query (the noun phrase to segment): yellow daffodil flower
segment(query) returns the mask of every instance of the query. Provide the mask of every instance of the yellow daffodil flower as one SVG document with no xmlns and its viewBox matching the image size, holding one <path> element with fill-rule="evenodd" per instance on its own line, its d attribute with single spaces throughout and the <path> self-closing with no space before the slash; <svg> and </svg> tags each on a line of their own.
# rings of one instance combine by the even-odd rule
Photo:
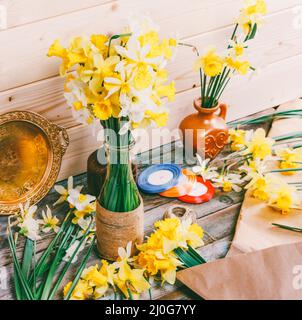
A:
<svg viewBox="0 0 302 320">
<path fill-rule="evenodd" d="M 173 253 L 165 254 L 160 250 L 147 249 L 146 251 L 141 251 L 138 256 L 136 260 L 139 266 L 146 270 L 149 275 L 154 276 L 159 274 L 162 281 L 162 283 L 167 282 L 172 285 L 175 283 L 176 278 L 176 274 L 177 268 L 181 266 L 182 264 L 175 256 Z"/>
<path fill-rule="evenodd" d="M 167 97 L 170 102 L 174 100 L 175 96 L 175 84 L 176 83 L 172 82 L 168 85 L 161 85 L 156 87 L 156 92 L 159 97 Z"/>
<path fill-rule="evenodd" d="M 265 130 L 261 128 L 258 128 L 254 133 L 251 139 L 247 143 L 247 148 L 244 152 L 244 154 L 252 154 L 254 159 L 260 158 L 259 159 L 261 160 L 268 156 L 271 156 L 272 152 L 271 148 L 275 142 L 274 140 L 266 136 Z"/>
<path fill-rule="evenodd" d="M 287 184 L 287 183 L 282 180 L 280 180 L 275 183 L 271 185 L 268 191 L 269 195 L 269 197 L 268 201 L 269 205 L 281 211 L 281 214 L 287 214 L 291 211 L 289 210 L 294 208 L 301 209 L 301 202 L 298 197 L 296 188 L 292 185 Z"/>
<path fill-rule="evenodd" d="M 134 88 L 138 90 L 142 90 L 148 88 L 151 84 L 153 80 L 153 77 L 148 66 L 147 65 L 143 65 L 138 67 L 133 78 L 133 84 Z"/>
<path fill-rule="evenodd" d="M 93 294 L 93 289 L 90 285 L 89 287 L 88 281 L 86 281 L 82 279 L 80 279 L 74 289 L 70 298 L 70 300 L 87 300 L 92 298 Z M 69 282 L 64 288 L 63 293 L 65 298 L 72 284 L 72 282 Z"/>
<path fill-rule="evenodd" d="M 104 121 L 112 117 L 126 119 L 126 123 L 123 127 L 124 131 L 139 127 L 146 127 L 151 125 L 162 126 L 166 124 L 168 116 L 167 109 L 164 105 L 164 96 L 169 101 L 173 100 L 175 96 L 174 82 L 168 83 L 167 70 L 163 69 L 166 64 L 174 55 L 177 45 L 177 40 L 173 38 L 159 39 L 158 28 L 146 18 L 143 23 L 140 18 L 139 23 L 131 21 L 126 29 L 130 35 L 112 38 L 110 42 L 107 36 L 100 34 L 93 34 L 89 38 L 81 37 L 74 37 L 66 49 L 56 39 L 49 49 L 48 56 L 56 56 L 62 59 L 60 74 L 66 77 L 64 88 L 64 95 L 75 119 L 79 122 L 85 124 L 97 124 L 100 120 Z M 67 71 L 72 71 L 72 75 L 66 75 Z"/>
<path fill-rule="evenodd" d="M 282 169 L 294 169 L 298 167 L 299 167 L 299 162 L 302 162 L 302 148 L 293 149 L 289 148 L 277 148 L 275 151 L 279 161 L 279 168 Z M 287 175 L 291 175 L 295 174 L 295 171 L 285 171 L 287 172 L 282 172 L 282 174 Z"/>
<path fill-rule="evenodd" d="M 224 59 L 216 54 L 216 49 L 209 49 L 205 55 L 197 59 L 196 64 L 195 62 L 194 69 L 196 70 L 203 69 L 204 72 L 207 76 L 214 77 L 218 75 L 222 72 L 222 70 L 224 63 Z"/>
<path fill-rule="evenodd" d="M 240 60 L 238 59 L 236 60 L 229 56 L 225 60 L 226 64 L 232 69 L 233 69 L 238 72 L 238 74 L 242 75 L 246 75 L 249 71 L 251 67 L 250 62 L 246 60 Z"/>
<path fill-rule="evenodd" d="M 112 107 L 111 102 L 108 98 L 107 100 L 103 100 L 98 102 L 94 104 L 93 108 L 93 112 L 96 118 L 100 119 L 101 120 L 106 120 L 110 118 L 112 114 Z"/>
<path fill-rule="evenodd" d="M 268 192 L 268 187 L 270 183 L 270 177 L 271 176 L 267 175 L 266 176 L 256 172 L 252 173 L 249 174 L 252 178 L 250 182 L 245 186 L 245 189 L 250 190 L 251 194 L 253 197 L 263 201 L 267 201 L 269 197 Z"/>
<path fill-rule="evenodd" d="M 231 150 L 233 151 L 237 151 L 241 150 L 245 147 L 246 137 L 246 132 L 245 130 L 235 129 L 230 129 L 229 132 L 229 140 L 231 144 Z"/>
<path fill-rule="evenodd" d="M 96 203 L 95 201 L 91 203 L 90 203 L 82 210 L 74 210 L 74 218 L 72 219 L 72 223 L 77 224 L 78 224 L 79 220 L 79 219 L 83 219 L 92 213 L 96 211 Z"/>
<path fill-rule="evenodd" d="M 114 282 L 117 286 L 128 300 L 130 297 L 129 290 L 135 299 L 142 293 L 150 288 L 150 285 L 144 276 L 144 269 L 132 269 L 126 261 L 123 261 L 119 268 L 118 272 L 114 276 Z"/>
<path fill-rule="evenodd" d="M 225 174 L 220 175 L 217 177 L 212 179 L 214 187 L 220 188 L 225 192 L 229 192 L 233 191 L 237 192 L 241 192 L 242 190 L 241 184 L 243 183 L 243 179 L 240 174 L 231 173 Z"/>
<path fill-rule="evenodd" d="M 230 47 L 232 52 L 234 56 L 239 57 L 243 56 L 245 49 L 247 46 L 246 42 L 240 42 L 232 40 L 230 41 L 229 42 L 229 47 Z"/>
<path fill-rule="evenodd" d="M 108 50 L 108 46 L 106 44 L 108 41 L 109 40 L 107 36 L 100 34 L 92 34 L 90 38 L 91 42 L 100 52 L 104 56 L 106 55 Z"/>
<path fill-rule="evenodd" d="M 146 110 L 145 113 L 146 118 L 151 120 L 156 123 L 157 127 L 164 127 L 167 123 L 168 117 L 168 113 L 166 112 L 159 113 L 153 112 L 150 110 Z"/>
<path fill-rule="evenodd" d="M 242 9 L 239 17 L 237 21 L 238 24 L 242 26 L 243 29 L 246 34 L 250 33 L 251 29 L 251 27 L 255 24 L 261 24 L 262 22 L 262 16 L 266 14 L 267 12 L 266 0 L 245 0 L 245 5 L 243 9 Z"/>
</svg>

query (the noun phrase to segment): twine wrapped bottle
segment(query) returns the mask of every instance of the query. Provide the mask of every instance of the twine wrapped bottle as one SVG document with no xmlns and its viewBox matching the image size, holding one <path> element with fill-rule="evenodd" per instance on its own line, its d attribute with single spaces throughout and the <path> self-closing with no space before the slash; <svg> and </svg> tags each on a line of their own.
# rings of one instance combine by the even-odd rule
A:
<svg viewBox="0 0 302 320">
<path fill-rule="evenodd" d="M 97 230 L 98 248 L 100 255 L 105 258 L 111 260 L 115 260 L 118 255 L 118 247 L 126 247 L 127 243 L 131 240 L 133 252 L 135 249 L 135 243 L 141 243 L 143 240 L 143 201 L 140 195 L 132 173 L 131 160 L 130 154 L 132 145 L 128 134 L 122 135 L 118 135 L 118 140 L 113 143 L 109 135 L 106 145 L 106 153 L 108 158 L 107 163 L 107 173 L 106 178 L 98 199 L 97 206 L 96 226 Z"/>
</svg>

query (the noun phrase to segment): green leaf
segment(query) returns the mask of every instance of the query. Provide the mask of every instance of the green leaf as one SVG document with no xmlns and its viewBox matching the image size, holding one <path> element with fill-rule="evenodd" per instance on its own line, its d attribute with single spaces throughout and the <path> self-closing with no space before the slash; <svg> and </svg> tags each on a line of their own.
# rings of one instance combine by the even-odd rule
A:
<svg viewBox="0 0 302 320">
<path fill-rule="evenodd" d="M 26 240 L 23 254 L 22 267 L 22 271 L 26 279 L 28 280 L 31 269 L 33 254 L 34 245 L 34 241 L 28 238 L 26 238 Z"/>
<path fill-rule="evenodd" d="M 255 23 L 249 36 L 248 35 L 248 40 L 250 40 L 254 39 L 257 32 L 257 23 Z"/>
<path fill-rule="evenodd" d="M 20 263 L 19 263 L 16 252 L 16 247 L 13 238 L 10 223 L 8 225 L 8 240 L 13 259 L 14 265 L 17 275 L 20 280 L 20 286 L 22 289 L 24 293 L 25 298 L 28 300 L 35 300 L 28 283 L 21 269 Z M 23 295 L 22 298 L 23 300 Z"/>
</svg>

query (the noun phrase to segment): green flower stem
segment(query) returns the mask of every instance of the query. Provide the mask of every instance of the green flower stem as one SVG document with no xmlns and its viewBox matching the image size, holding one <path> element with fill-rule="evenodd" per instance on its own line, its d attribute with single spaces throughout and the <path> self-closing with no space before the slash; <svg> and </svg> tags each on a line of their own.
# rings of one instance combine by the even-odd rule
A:
<svg viewBox="0 0 302 320">
<path fill-rule="evenodd" d="M 133 296 L 131 291 L 129 287 L 127 285 L 127 291 L 129 296 L 129 300 L 133 300 Z"/>
<path fill-rule="evenodd" d="M 129 132 L 120 136 L 119 132 L 122 124 L 119 120 L 120 119 L 110 118 L 105 125 L 109 129 L 113 130 L 117 138 L 116 145 L 113 145 L 114 139 L 109 135 L 113 131 L 108 131 L 106 138 L 108 143 L 107 157 L 108 157 L 107 173 L 105 182 L 101 191 L 99 200 L 101 205 L 108 210 L 115 212 L 128 212 L 137 208 L 140 203 L 139 193 L 135 182 L 132 175 L 132 170 L 130 160 L 130 152 L 131 136 Z"/>
<path fill-rule="evenodd" d="M 65 231 L 69 226 L 71 223 L 71 216 L 72 210 L 70 210 L 66 216 L 62 224 L 60 229 L 47 248 L 43 253 L 36 265 L 35 274 L 36 272 L 36 278 L 38 278 L 44 273 L 41 271 L 45 270 L 45 263 L 48 265 L 46 262 L 50 256 L 54 249 L 57 244 L 58 241 Z M 34 276 L 33 272 L 29 277 L 29 281 L 31 285 L 33 284 Z"/>
<path fill-rule="evenodd" d="M 16 248 L 15 243 L 13 239 L 10 223 L 10 221 L 9 220 L 8 227 L 8 240 L 13 259 L 14 265 L 14 267 L 18 276 L 17 278 L 20 283 L 22 286 L 24 293 L 24 297 L 28 300 L 35 300 L 28 283 L 21 269 L 21 267 L 18 260 L 16 252 Z M 20 297 L 21 295 L 23 300 L 23 294 L 20 294 Z M 18 288 L 19 284 L 18 282 L 17 286 Z"/>
<path fill-rule="evenodd" d="M 93 246 L 94 248 L 95 240 L 96 236 L 94 236 L 91 243 L 89 248 L 82 262 L 77 271 L 74 279 L 65 297 L 64 296 L 64 300 L 69 300 L 71 296 L 73 291 L 77 284 L 80 278 L 85 267 L 90 256 L 92 252 Z"/>
<path fill-rule="evenodd" d="M 302 233 L 302 229 L 300 228 L 298 228 L 290 226 L 280 224 L 272 223 L 272 225 L 282 229 L 286 229 L 287 230 L 296 232 L 301 233 Z"/>
<path fill-rule="evenodd" d="M 91 221 L 83 236 L 79 242 L 79 243 L 72 255 L 68 261 L 65 265 L 58 278 L 50 293 L 48 297 L 48 300 L 52 300 L 52 299 L 61 283 L 73 260 L 86 239 L 87 236 L 90 231 L 93 219 Z"/>
<path fill-rule="evenodd" d="M 19 277 L 16 269 L 16 267 L 14 264 L 14 278 L 15 292 L 17 300 L 22 300 L 22 292 L 21 290 Z"/>
<path fill-rule="evenodd" d="M 193 247 L 189 246 L 187 247 L 189 248 L 188 251 L 191 255 L 195 257 L 195 259 L 200 261 L 200 263 L 206 263 L 206 259 L 205 261 L 202 256 L 199 255 L 199 254 Z"/>
<path fill-rule="evenodd" d="M 108 53 L 107 55 L 109 58 L 111 45 L 112 40 L 124 37 L 128 37 L 132 35 L 132 33 L 128 33 L 124 34 L 117 34 L 110 37 L 108 45 Z"/>
<path fill-rule="evenodd" d="M 302 131 L 294 133 L 292 133 L 284 135 L 280 135 L 280 136 L 273 137 L 274 140 L 277 141 L 289 140 L 295 138 L 302 138 Z"/>
<path fill-rule="evenodd" d="M 302 168 L 293 168 L 291 169 L 277 169 L 266 172 L 267 173 L 275 173 L 290 172 L 295 172 L 302 171 Z"/>
<path fill-rule="evenodd" d="M 69 239 L 75 227 L 74 225 L 70 225 L 58 248 L 50 266 L 45 282 L 43 292 L 42 290 L 41 300 L 47 300 L 49 294 L 51 289 L 51 285 L 56 272 L 58 266 L 62 259 L 62 254 L 66 251 L 62 248 L 64 248 L 65 244 Z"/>
</svg>

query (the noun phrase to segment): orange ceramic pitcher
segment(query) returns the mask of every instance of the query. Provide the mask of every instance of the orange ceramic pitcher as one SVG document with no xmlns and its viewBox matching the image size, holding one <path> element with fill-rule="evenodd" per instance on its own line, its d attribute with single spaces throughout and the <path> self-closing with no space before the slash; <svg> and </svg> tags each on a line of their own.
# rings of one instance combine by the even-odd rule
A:
<svg viewBox="0 0 302 320">
<path fill-rule="evenodd" d="M 181 122 L 179 128 L 182 134 L 185 149 L 193 150 L 194 155 L 197 151 L 200 155 L 204 154 L 206 158 L 214 159 L 226 144 L 228 140 L 228 129 L 225 120 L 227 109 L 227 105 L 223 103 L 218 103 L 216 107 L 208 108 L 203 108 L 201 104 L 201 99 L 194 99 L 194 107 L 198 112 L 185 117 Z M 185 131 L 191 129 L 192 135 L 191 139 L 186 138 Z"/>
</svg>

